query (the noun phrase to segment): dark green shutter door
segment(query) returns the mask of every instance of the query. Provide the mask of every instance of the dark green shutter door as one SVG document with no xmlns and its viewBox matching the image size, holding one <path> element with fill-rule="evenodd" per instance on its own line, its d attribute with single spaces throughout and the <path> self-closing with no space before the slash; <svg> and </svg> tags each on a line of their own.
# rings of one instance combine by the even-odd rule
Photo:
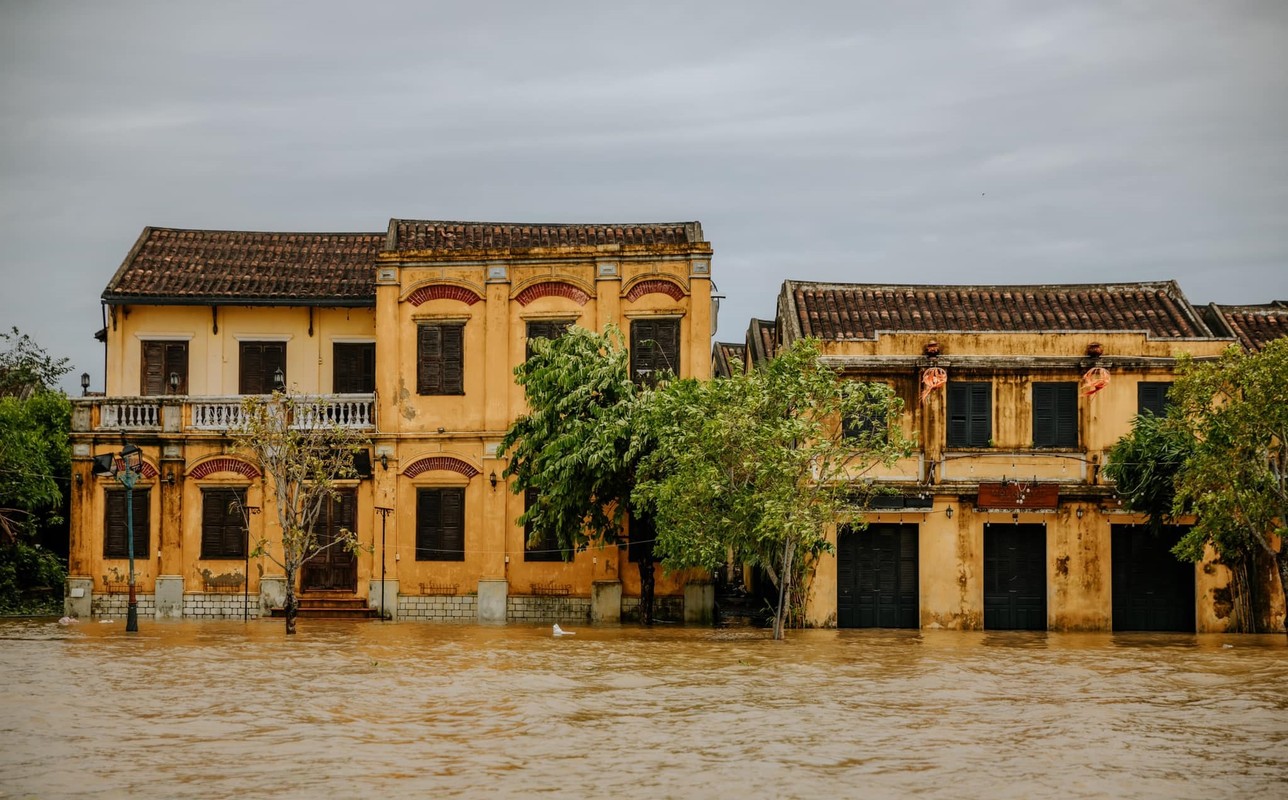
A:
<svg viewBox="0 0 1288 800">
<path fill-rule="evenodd" d="M 969 403 L 970 393 L 968 385 L 957 383 L 950 383 L 948 387 L 947 402 L 949 416 L 947 438 L 948 445 L 959 447 L 968 445 L 970 426 L 968 421 L 969 417 Z"/>
<path fill-rule="evenodd" d="M 1056 416 L 1055 445 L 1059 447 L 1076 447 L 1078 443 L 1078 429 L 1077 425 L 1078 413 L 1078 403 L 1077 384 L 1065 383 L 1054 387 L 1056 398 Z"/>
<path fill-rule="evenodd" d="M 984 534 L 984 629 L 1046 630 L 1046 614 L 1046 531 L 1043 525 L 986 524 Z"/>
<path fill-rule="evenodd" d="M 1035 447 L 1049 447 L 1055 444 L 1055 399 L 1053 389 L 1049 384 L 1033 384 L 1033 439 Z"/>
<path fill-rule="evenodd" d="M 969 443 L 971 447 L 987 447 L 991 438 L 991 401 L 992 385 L 988 383 L 977 383 L 969 385 L 969 424 L 970 428 Z"/>
<path fill-rule="evenodd" d="M 1180 561 L 1171 552 L 1171 548 L 1185 533 L 1182 527 L 1164 526 L 1156 533 L 1143 525 L 1115 525 L 1111 527 L 1112 625 L 1114 631 L 1162 631 L 1195 632 L 1195 576 L 1193 563 Z"/>
<path fill-rule="evenodd" d="M 847 527 L 842 527 L 838 547 L 838 627 L 853 627 L 919 628 L 918 555 L 918 526 L 877 523 L 860 532 Z"/>
</svg>

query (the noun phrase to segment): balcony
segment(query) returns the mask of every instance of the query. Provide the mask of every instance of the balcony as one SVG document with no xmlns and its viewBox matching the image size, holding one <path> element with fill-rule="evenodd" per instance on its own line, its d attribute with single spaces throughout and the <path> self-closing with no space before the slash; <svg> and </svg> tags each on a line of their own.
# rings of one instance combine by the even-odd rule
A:
<svg viewBox="0 0 1288 800">
<path fill-rule="evenodd" d="M 153 397 L 76 398 L 72 400 L 73 412 L 72 431 L 77 432 L 145 432 L 170 433 L 193 432 L 222 433 L 240 426 L 244 421 L 243 404 L 247 396 L 191 397 Z M 332 394 L 328 395 L 295 395 L 296 413 L 291 427 L 304 429 L 335 426 L 358 430 L 374 430 L 376 426 L 375 394 Z"/>
</svg>

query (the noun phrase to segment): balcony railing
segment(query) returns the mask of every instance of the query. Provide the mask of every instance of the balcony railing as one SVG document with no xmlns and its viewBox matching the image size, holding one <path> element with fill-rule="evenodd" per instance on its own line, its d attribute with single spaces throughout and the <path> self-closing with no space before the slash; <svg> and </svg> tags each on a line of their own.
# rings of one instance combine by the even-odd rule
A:
<svg viewBox="0 0 1288 800">
<path fill-rule="evenodd" d="M 152 397 L 78 398 L 73 400 L 74 410 L 73 429 L 77 431 L 109 431 L 222 432 L 239 427 L 245 420 L 243 406 L 246 396 L 221 396 L 217 397 Z M 295 409 L 292 427 L 306 429 L 333 426 L 370 431 L 376 427 L 375 397 L 371 394 L 334 394 L 330 395 L 294 395 Z"/>
</svg>

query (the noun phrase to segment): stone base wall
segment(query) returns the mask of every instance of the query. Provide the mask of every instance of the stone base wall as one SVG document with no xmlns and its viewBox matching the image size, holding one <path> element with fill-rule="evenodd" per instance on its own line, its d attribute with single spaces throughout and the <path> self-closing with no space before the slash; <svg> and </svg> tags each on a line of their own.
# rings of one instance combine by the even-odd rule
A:
<svg viewBox="0 0 1288 800">
<path fill-rule="evenodd" d="M 92 615 L 95 617 L 124 620 L 128 613 L 128 593 L 118 593 L 108 594 L 95 592 L 92 598 Z M 139 619 L 155 618 L 156 610 L 154 594 L 146 594 L 136 593 L 137 611 Z"/>
<path fill-rule="evenodd" d="M 684 599 L 683 595 L 675 596 L 654 596 L 654 620 L 671 623 L 682 623 L 684 619 Z M 639 596 L 622 597 L 621 622 L 639 623 Z"/>
<path fill-rule="evenodd" d="M 399 620 L 422 621 L 441 621 L 474 622 L 477 618 L 477 598 L 473 596 L 428 596 L 400 595 L 397 599 L 397 615 Z"/>
<path fill-rule="evenodd" d="M 201 619 L 243 619 L 243 594 L 215 593 L 185 593 L 183 600 L 183 617 Z M 261 615 L 261 602 L 258 593 L 249 597 L 249 619 L 258 619 Z"/>
<path fill-rule="evenodd" d="M 554 596 L 511 595 L 507 598 L 506 621 L 525 623 L 590 622 L 591 602 L 589 598 Z"/>
</svg>

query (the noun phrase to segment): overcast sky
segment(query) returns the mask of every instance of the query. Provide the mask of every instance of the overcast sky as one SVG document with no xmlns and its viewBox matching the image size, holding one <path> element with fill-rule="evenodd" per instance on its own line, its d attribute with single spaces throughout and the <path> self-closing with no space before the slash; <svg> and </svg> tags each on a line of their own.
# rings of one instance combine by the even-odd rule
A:
<svg viewBox="0 0 1288 800">
<path fill-rule="evenodd" d="M 1288 298 L 1288 2 L 1037 3 L 1033 2 L 640 3 L 127 3 L 0 2 L 0 326 L 16 325 L 102 385 L 99 295 L 145 225 L 254 230 L 383 231 L 390 217 L 543 222 L 700 221 L 715 250 L 714 279 L 724 295 L 718 339 L 741 342 L 750 316 L 772 317 L 777 289 L 785 278 L 854 282 L 957 283 L 1096 282 L 1176 278 L 1192 302 L 1255 303 Z"/>
</svg>

